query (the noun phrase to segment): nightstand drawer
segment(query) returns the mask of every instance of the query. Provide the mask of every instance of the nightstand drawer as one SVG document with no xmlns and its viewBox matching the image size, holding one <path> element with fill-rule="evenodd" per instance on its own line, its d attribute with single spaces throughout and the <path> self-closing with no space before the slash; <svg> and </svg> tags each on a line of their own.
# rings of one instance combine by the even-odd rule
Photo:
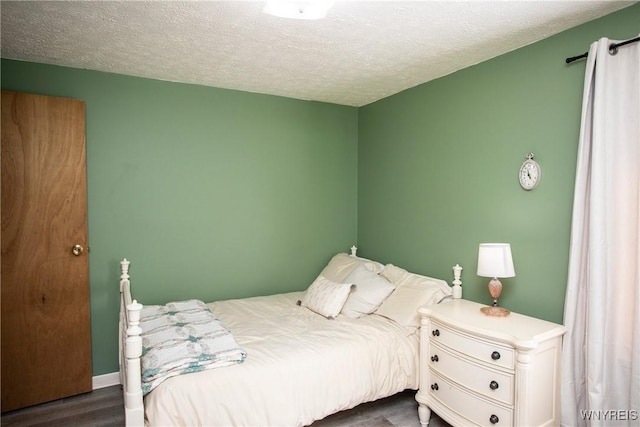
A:
<svg viewBox="0 0 640 427">
<path fill-rule="evenodd" d="M 453 382 L 463 386 L 507 405 L 512 405 L 514 402 L 514 376 L 511 374 L 487 368 L 482 367 L 470 360 L 454 354 L 439 346 L 434 344 L 430 345 L 429 365 L 432 371 L 436 371 Z"/>
<path fill-rule="evenodd" d="M 515 366 L 515 352 L 513 348 L 497 344 L 468 335 L 461 333 L 441 324 L 434 320 L 431 327 L 430 336 L 431 341 L 437 343 L 471 357 L 492 365 L 507 368 L 513 370 Z"/>
<path fill-rule="evenodd" d="M 512 425 L 513 411 L 500 405 L 492 403 L 486 400 L 465 391 L 453 385 L 432 371 L 429 393 L 432 397 L 451 409 L 459 415 L 467 419 L 472 423 L 479 426 L 508 426 Z"/>
</svg>

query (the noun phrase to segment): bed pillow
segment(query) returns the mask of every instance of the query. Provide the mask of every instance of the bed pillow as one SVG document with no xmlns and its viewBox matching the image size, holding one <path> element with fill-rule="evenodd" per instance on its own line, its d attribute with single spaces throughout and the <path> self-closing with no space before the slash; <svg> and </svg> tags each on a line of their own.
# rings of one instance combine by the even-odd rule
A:
<svg viewBox="0 0 640 427">
<path fill-rule="evenodd" d="M 320 275 L 309 287 L 306 291 L 300 304 L 301 305 L 329 319 L 335 318 L 341 311 L 354 285 L 350 283 L 340 283 L 332 281 Z"/>
<path fill-rule="evenodd" d="M 342 314 L 352 318 L 358 318 L 371 313 L 375 311 L 394 290 L 396 287 L 387 280 L 379 275 L 371 271 L 364 265 L 358 265 L 344 280 L 344 282 L 356 284 L 356 288 L 350 293 L 346 302 L 342 310 Z"/>
<path fill-rule="evenodd" d="M 394 291 L 381 305 L 374 313 L 391 319 L 404 326 L 417 329 L 420 325 L 420 318 L 417 311 L 419 307 L 438 303 L 443 299 L 452 294 L 451 289 L 445 281 L 415 274 L 391 264 L 387 264 L 384 269 L 381 275 L 397 287 Z"/>
<path fill-rule="evenodd" d="M 339 253 L 332 258 L 327 265 L 321 272 L 320 275 L 335 282 L 343 283 L 345 278 L 358 266 L 363 265 L 368 269 L 376 273 L 379 273 L 383 270 L 384 266 L 377 262 L 362 258 L 351 256 L 345 253 Z"/>
</svg>

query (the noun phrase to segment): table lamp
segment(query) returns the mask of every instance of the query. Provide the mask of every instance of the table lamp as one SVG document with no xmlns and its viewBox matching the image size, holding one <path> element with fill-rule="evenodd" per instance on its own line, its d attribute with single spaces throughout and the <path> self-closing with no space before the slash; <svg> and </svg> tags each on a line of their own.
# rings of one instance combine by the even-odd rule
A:
<svg viewBox="0 0 640 427">
<path fill-rule="evenodd" d="M 511 311 L 498 306 L 498 299 L 502 290 L 502 284 L 497 278 L 507 278 L 515 276 L 515 272 L 512 257 L 510 244 L 506 243 L 481 243 L 479 246 L 477 275 L 483 277 L 488 277 L 492 278 L 488 286 L 489 291 L 493 299 L 493 305 L 481 308 L 482 313 L 488 316 L 507 317 Z"/>
</svg>

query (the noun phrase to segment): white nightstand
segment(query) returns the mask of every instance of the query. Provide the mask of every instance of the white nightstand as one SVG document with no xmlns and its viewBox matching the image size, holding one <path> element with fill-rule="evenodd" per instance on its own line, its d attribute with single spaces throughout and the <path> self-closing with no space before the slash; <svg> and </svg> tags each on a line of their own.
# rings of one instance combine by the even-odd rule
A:
<svg viewBox="0 0 640 427">
<path fill-rule="evenodd" d="M 432 410 L 451 425 L 508 426 L 559 426 L 559 402 L 560 356 L 564 326 L 511 312 L 508 317 L 488 317 L 480 312 L 481 304 L 461 299 L 418 309 L 422 317 L 420 352 L 420 388 L 416 396 L 421 424 L 427 427 Z"/>
</svg>

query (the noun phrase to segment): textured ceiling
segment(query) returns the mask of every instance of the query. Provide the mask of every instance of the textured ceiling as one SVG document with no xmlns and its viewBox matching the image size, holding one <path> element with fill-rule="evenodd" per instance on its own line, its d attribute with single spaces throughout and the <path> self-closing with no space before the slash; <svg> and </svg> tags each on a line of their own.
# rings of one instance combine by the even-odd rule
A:
<svg viewBox="0 0 640 427">
<path fill-rule="evenodd" d="M 263 1 L 127 1 L 123 2 L 101 1 L 3 1 L 0 6 L 2 57 L 261 93 L 355 106 L 361 106 L 539 40 L 635 3 L 627 1 L 337 1 L 325 19 L 315 21 L 289 20 L 263 14 Z M 566 52 L 568 56 L 582 52 Z"/>
</svg>

